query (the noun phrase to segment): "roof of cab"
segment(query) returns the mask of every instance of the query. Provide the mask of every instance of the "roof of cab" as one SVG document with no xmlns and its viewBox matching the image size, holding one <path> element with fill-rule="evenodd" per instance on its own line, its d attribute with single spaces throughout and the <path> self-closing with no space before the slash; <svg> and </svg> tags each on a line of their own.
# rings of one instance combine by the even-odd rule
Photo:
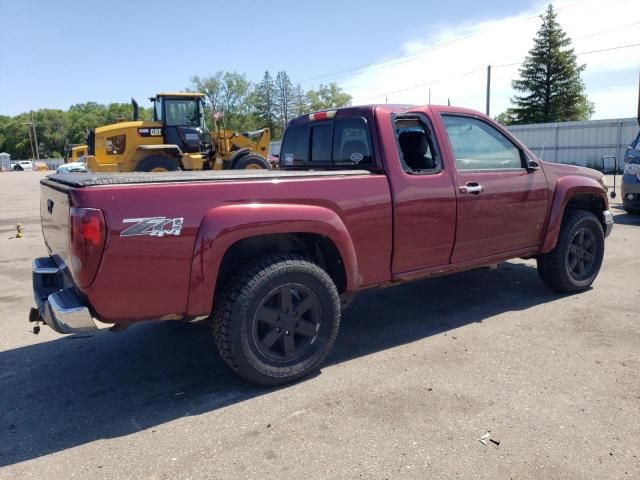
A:
<svg viewBox="0 0 640 480">
<path fill-rule="evenodd" d="M 311 121 L 310 115 L 318 112 L 337 111 L 336 117 L 347 116 L 357 114 L 366 111 L 379 111 L 391 113 L 400 113 L 410 111 L 424 111 L 429 110 L 435 113 L 460 113 L 483 117 L 487 117 L 486 115 L 478 111 L 461 107 L 454 106 L 434 105 L 389 104 L 369 104 L 326 109 L 315 112 L 310 112 L 292 119 L 288 125 L 303 124 Z"/>
</svg>

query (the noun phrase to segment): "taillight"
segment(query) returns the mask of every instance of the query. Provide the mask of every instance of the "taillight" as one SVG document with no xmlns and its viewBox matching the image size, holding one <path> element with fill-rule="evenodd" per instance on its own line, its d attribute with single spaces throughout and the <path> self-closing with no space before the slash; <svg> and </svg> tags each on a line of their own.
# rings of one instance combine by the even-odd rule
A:
<svg viewBox="0 0 640 480">
<path fill-rule="evenodd" d="M 88 208 L 75 208 L 70 209 L 69 229 L 70 251 L 70 269 L 76 283 L 80 288 L 88 287 L 93 281 L 97 272 L 106 240 L 106 228 L 103 214 L 101 210 Z"/>
</svg>

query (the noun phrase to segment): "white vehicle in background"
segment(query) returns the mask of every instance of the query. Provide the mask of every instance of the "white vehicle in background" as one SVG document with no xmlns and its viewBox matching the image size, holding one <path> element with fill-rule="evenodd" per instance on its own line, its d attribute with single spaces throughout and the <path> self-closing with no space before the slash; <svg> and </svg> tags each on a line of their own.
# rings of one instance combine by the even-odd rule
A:
<svg viewBox="0 0 640 480">
<path fill-rule="evenodd" d="M 32 171 L 34 170 L 32 162 L 27 160 L 20 160 L 15 162 L 11 162 L 12 166 L 12 170 L 17 171 Z"/>
<path fill-rule="evenodd" d="M 83 161 L 79 161 L 75 162 L 66 163 L 61 165 L 56 169 L 56 173 L 62 173 L 83 172 L 87 172 L 86 163 Z"/>
</svg>

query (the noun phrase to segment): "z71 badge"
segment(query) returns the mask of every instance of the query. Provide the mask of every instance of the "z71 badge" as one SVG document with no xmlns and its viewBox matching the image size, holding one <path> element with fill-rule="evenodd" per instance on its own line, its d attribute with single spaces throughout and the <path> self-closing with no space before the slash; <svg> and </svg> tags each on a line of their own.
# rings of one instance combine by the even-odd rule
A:
<svg viewBox="0 0 640 480">
<path fill-rule="evenodd" d="M 121 232 L 120 237 L 140 236 L 163 237 L 167 235 L 180 236 L 183 223 L 183 217 L 176 218 L 156 217 L 150 217 L 148 218 L 141 218 L 123 219 L 123 223 L 135 223 Z"/>
</svg>

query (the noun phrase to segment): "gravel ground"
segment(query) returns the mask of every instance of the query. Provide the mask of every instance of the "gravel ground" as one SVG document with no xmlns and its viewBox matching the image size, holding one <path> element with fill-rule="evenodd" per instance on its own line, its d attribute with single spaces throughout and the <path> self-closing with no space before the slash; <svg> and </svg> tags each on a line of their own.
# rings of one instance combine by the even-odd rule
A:
<svg viewBox="0 0 640 480">
<path fill-rule="evenodd" d="M 604 266 L 592 290 L 578 295 L 560 296 L 543 286 L 531 261 L 515 260 L 492 270 L 481 270 L 362 293 L 345 313 L 338 341 L 319 375 L 280 389 L 260 389 L 241 382 L 224 367 L 206 324 L 149 323 L 118 334 L 102 330 L 90 337 L 62 337 L 46 327 L 35 337 L 26 318 L 31 304 L 31 258 L 46 254 L 39 227 L 38 184 L 41 172 L 0 173 L 0 478 L 211 479 L 236 478 L 380 478 L 559 478 L 640 478 L 640 272 L 640 217 L 628 216 L 614 203 L 616 224 L 607 244 Z M 13 238 L 17 221 L 24 225 L 24 239 Z M 487 431 L 500 445 L 478 441 Z"/>
</svg>

